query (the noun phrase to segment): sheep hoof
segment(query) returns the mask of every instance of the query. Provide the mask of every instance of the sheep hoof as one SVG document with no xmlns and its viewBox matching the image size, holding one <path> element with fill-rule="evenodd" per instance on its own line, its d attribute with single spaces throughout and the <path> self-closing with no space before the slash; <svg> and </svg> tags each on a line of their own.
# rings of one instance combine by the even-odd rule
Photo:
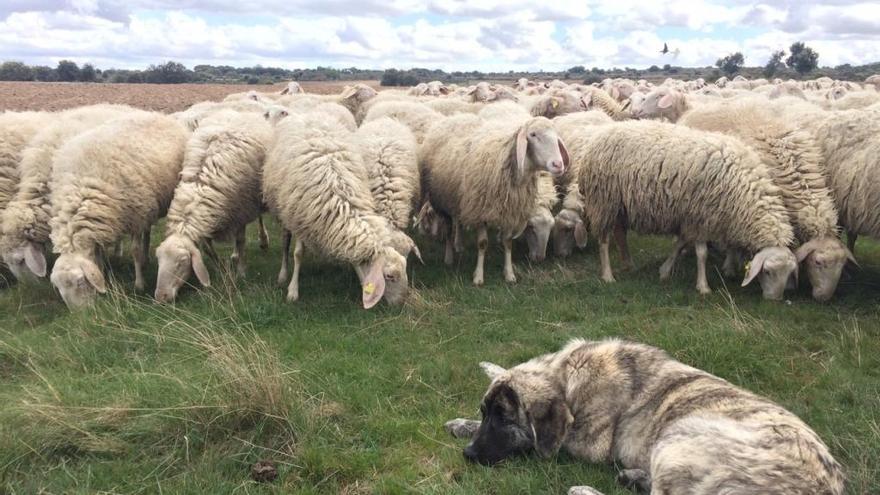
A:
<svg viewBox="0 0 880 495">
<path fill-rule="evenodd" d="M 604 282 L 609 283 L 614 283 L 617 281 L 616 280 L 613 275 L 609 274 L 606 274 L 601 276 L 601 280 Z"/>
<path fill-rule="evenodd" d="M 282 288 L 287 285 L 288 279 L 288 273 L 285 271 L 283 271 L 278 273 L 277 280 L 277 285 Z"/>
<path fill-rule="evenodd" d="M 702 295 L 709 295 L 713 292 L 712 291 L 708 286 L 697 286 L 697 291 Z"/>
<path fill-rule="evenodd" d="M 269 242 L 267 238 L 260 237 L 260 241 L 259 246 L 262 251 L 267 251 L 269 248 Z"/>
<path fill-rule="evenodd" d="M 484 283 L 483 277 L 482 276 L 478 277 L 475 276 L 473 280 L 473 284 L 478 287 L 482 287 Z"/>
<path fill-rule="evenodd" d="M 292 303 L 298 301 L 299 297 L 298 291 L 288 291 L 286 299 L 287 299 L 287 301 Z"/>
<path fill-rule="evenodd" d="M 508 283 L 515 284 L 517 281 L 517 279 L 515 275 L 513 274 L 505 274 L 505 281 Z"/>
</svg>

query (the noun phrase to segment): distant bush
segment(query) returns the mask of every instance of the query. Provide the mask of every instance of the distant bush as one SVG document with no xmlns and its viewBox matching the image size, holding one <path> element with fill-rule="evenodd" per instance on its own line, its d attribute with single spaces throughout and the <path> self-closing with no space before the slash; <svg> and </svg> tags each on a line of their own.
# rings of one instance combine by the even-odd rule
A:
<svg viewBox="0 0 880 495">
<path fill-rule="evenodd" d="M 80 70 L 78 66 L 75 62 L 67 60 L 61 60 L 58 64 L 56 71 L 59 81 L 70 82 L 78 81 L 80 78 Z"/>
<path fill-rule="evenodd" d="M 14 61 L 8 61 L 0 65 L 0 80 L 9 81 L 29 81 L 34 79 L 34 70 L 22 62 Z"/>
</svg>

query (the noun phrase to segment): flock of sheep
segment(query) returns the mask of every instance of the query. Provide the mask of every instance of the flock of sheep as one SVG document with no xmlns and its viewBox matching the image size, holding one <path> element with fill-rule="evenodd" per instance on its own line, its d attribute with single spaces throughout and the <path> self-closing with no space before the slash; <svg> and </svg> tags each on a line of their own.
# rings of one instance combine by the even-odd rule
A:
<svg viewBox="0 0 880 495">
<path fill-rule="evenodd" d="M 108 103 L 57 112 L 7 112 L 0 114 L 0 255 L 16 279 L 47 276 L 46 250 L 58 254 L 49 278 L 70 308 L 87 305 L 107 289 L 102 257 L 130 236 L 135 268 L 135 288 L 143 290 L 151 226 L 165 216 L 165 237 L 157 249 L 158 271 L 155 299 L 170 303 L 192 275 L 205 287 L 211 283 L 203 255 L 217 258 L 211 241 L 230 237 L 235 242 L 233 258 L 238 274 L 245 273 L 245 227 L 259 220 L 261 247 L 268 245 L 260 214 L 268 210 L 286 229 L 278 284 L 288 283 L 287 299 L 298 300 L 300 267 L 304 248 L 352 265 L 362 283 L 363 307 L 404 301 L 408 293 L 407 264 L 409 254 L 422 258 L 409 232 L 418 228 L 425 238 L 445 242 L 445 262 L 449 265 L 463 248 L 464 229 L 476 230 L 478 256 L 472 282 L 482 285 L 490 229 L 497 230 L 504 249 L 504 280 L 516 282 L 511 243 L 524 238 L 531 261 L 543 261 L 548 245 L 561 258 L 586 245 L 588 231 L 598 239 L 602 280 L 614 281 L 608 249 L 613 238 L 624 263 L 630 264 L 626 231 L 678 236 L 673 250 L 660 269 L 661 278 L 669 277 L 680 254 L 690 246 L 697 258 L 697 290 L 707 294 L 706 260 L 709 242 L 727 252 L 723 271 L 732 277 L 746 258 L 744 286 L 757 278 L 767 299 L 780 299 L 796 280 L 802 263 L 817 301 L 832 298 L 846 262 L 855 262 L 852 250 L 856 234 L 880 237 L 880 145 L 880 75 L 860 84 L 821 78 L 802 82 L 720 78 L 717 82 L 668 80 L 658 86 L 645 81 L 609 80 L 593 85 L 520 81 L 512 87 L 485 83 L 465 88 L 434 82 L 403 90 L 376 91 L 359 83 L 334 96 L 309 95 L 295 81 L 279 94 L 251 92 L 231 95 L 221 102 L 202 102 L 171 116 Z M 841 227 L 848 232 L 849 247 L 840 241 Z M 289 267 L 290 244 L 294 242 L 292 276 Z"/>
</svg>

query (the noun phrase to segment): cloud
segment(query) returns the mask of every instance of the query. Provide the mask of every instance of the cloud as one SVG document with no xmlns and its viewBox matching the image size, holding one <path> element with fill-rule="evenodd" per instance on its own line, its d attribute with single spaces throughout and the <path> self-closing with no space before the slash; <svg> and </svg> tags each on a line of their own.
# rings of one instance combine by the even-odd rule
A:
<svg viewBox="0 0 880 495">
<path fill-rule="evenodd" d="M 662 3 L 637 0 L 590 0 L 543 2 L 526 0 L 254 0 L 6 0 L 0 3 L 0 57 L 50 65 L 65 57 L 106 67 L 137 67 L 173 59 L 187 64 L 274 65 L 293 67 L 324 65 L 372 68 L 421 66 L 451 70 L 561 69 L 576 65 L 607 67 L 646 67 L 650 65 L 711 65 L 719 56 L 742 50 L 749 65 L 762 65 L 772 52 L 801 39 L 819 51 L 822 65 L 880 61 L 880 4 L 840 0 L 819 1 L 677 0 Z M 681 51 L 677 59 L 658 53 L 664 42 Z"/>
</svg>

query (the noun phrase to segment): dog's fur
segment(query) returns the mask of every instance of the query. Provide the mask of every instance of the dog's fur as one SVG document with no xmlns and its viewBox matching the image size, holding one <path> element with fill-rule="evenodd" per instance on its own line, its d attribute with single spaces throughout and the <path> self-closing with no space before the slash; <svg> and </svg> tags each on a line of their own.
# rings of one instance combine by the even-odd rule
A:
<svg viewBox="0 0 880 495">
<path fill-rule="evenodd" d="M 473 438 L 463 453 L 469 460 L 491 465 L 506 458 L 534 450 L 542 457 L 553 456 L 561 447 L 576 457 L 595 463 L 616 463 L 624 468 L 618 479 L 628 487 L 654 495 L 701 494 L 787 494 L 835 495 L 844 493 L 844 473 L 818 435 L 795 415 L 767 399 L 754 395 L 710 374 L 673 360 L 665 352 L 649 346 L 615 340 L 596 342 L 574 340 L 557 353 L 541 356 L 508 370 L 488 363 L 480 363 L 492 381 L 481 405 L 483 421 L 454 420 L 447 423 L 447 430 L 455 436 Z M 570 494 L 599 493 L 588 487 L 574 487 Z"/>
</svg>

